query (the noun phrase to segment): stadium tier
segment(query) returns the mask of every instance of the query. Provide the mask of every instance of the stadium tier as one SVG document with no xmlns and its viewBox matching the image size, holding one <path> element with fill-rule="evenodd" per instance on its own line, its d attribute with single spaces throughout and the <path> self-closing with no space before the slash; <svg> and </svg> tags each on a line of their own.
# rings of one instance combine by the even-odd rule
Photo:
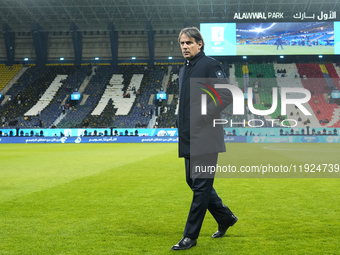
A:
<svg viewBox="0 0 340 255">
<path fill-rule="evenodd" d="M 123 128 L 146 127 L 157 127 L 168 128 L 175 127 L 178 101 L 178 79 L 179 65 L 83 65 L 79 66 L 69 65 L 48 65 L 44 67 L 31 66 L 25 67 L 17 66 L 11 70 L 12 74 L 2 91 L 0 114 L 3 128 L 30 128 L 34 127 L 47 128 L 55 127 L 62 128 L 101 128 L 110 127 Z M 245 96 L 244 115 L 233 115 L 233 103 L 223 111 L 222 118 L 228 119 L 240 127 L 262 126 L 267 127 L 277 127 L 281 124 L 273 120 L 280 120 L 285 125 L 292 125 L 296 123 L 295 127 L 340 127 L 338 99 L 331 96 L 333 91 L 340 88 L 339 68 L 335 63 L 283 64 L 274 63 L 256 64 L 232 64 L 226 72 L 229 73 L 230 84 L 235 85 L 243 91 Z M 286 114 L 282 114 L 280 89 L 285 87 L 296 88 L 304 88 L 311 92 L 311 99 L 304 106 L 312 115 L 307 117 L 293 105 L 287 104 Z M 254 108 L 262 111 L 272 109 L 274 88 L 278 90 L 277 107 L 270 114 L 263 116 L 252 113 L 249 108 L 250 101 Z M 293 92 L 286 95 L 290 99 L 298 99 L 302 96 Z M 167 98 L 159 101 L 156 96 L 160 92 L 165 93 Z M 252 95 L 248 94 L 248 88 L 252 88 Z M 2 66 L 2 70 L 8 70 L 7 66 Z"/>
</svg>

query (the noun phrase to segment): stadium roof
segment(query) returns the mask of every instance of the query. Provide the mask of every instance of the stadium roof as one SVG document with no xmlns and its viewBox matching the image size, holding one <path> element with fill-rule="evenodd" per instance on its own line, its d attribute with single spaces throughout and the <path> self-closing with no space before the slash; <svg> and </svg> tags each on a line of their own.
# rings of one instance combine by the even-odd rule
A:
<svg viewBox="0 0 340 255">
<path fill-rule="evenodd" d="M 0 25 L 6 23 L 15 31 L 30 31 L 32 23 L 39 23 L 45 30 L 52 31 L 61 31 L 70 30 L 70 23 L 74 21 L 80 30 L 107 30 L 109 22 L 113 22 L 116 30 L 146 30 L 146 22 L 150 21 L 154 29 L 162 29 L 167 30 L 180 29 L 187 25 L 197 25 L 201 22 L 232 22 L 235 13 L 240 12 L 284 12 L 286 16 L 291 16 L 297 12 L 306 12 L 335 11 L 340 9 L 340 1 L 336 0 L 222 0 L 0 0 Z"/>
</svg>

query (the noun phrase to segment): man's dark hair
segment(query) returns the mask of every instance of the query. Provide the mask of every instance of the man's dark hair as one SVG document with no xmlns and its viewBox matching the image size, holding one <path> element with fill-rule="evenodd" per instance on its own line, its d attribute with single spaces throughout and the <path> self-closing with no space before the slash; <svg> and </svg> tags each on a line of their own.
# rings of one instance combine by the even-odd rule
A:
<svg viewBox="0 0 340 255">
<path fill-rule="evenodd" d="M 198 44 L 201 40 L 202 41 L 202 45 L 201 50 L 203 53 L 204 49 L 204 41 L 202 36 L 198 28 L 194 27 L 189 27 L 182 29 L 179 34 L 178 39 L 179 44 L 180 42 L 180 38 L 183 33 L 187 35 L 188 37 L 193 38 L 194 38 L 196 43 Z"/>
</svg>

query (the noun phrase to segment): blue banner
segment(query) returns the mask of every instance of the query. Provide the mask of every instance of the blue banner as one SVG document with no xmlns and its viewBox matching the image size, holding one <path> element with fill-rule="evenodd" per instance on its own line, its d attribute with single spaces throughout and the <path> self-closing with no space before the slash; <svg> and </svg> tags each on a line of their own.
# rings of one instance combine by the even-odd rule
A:
<svg viewBox="0 0 340 255">
<path fill-rule="evenodd" d="M 238 136 L 225 136 L 224 139 L 225 143 L 245 143 L 247 142 L 247 138 L 246 137 Z"/>
<path fill-rule="evenodd" d="M 34 143 L 178 143 L 178 137 L 146 137 L 130 136 L 132 137 L 126 136 L 119 137 L 111 136 L 104 136 L 82 137 L 77 137 L 0 137 L 0 144 L 5 143 L 27 143 L 25 144 Z"/>
<path fill-rule="evenodd" d="M 71 136 L 75 137 L 88 135 L 87 136 L 121 135 L 120 136 L 128 134 L 128 135 L 149 136 L 178 136 L 178 130 L 175 128 L 163 128 L 165 129 L 158 128 L 154 129 L 142 128 L 121 128 L 117 129 L 103 128 L 84 128 L 76 129 L 78 128 L 61 129 L 55 128 L 57 129 L 18 129 L 18 134 L 16 129 L 0 129 L 1 135 L 0 136 L 10 136 L 10 132 L 12 132 L 13 136 L 35 136 L 54 137 Z M 307 134 L 307 128 L 262 128 L 224 128 L 226 136 L 288 136 L 294 134 Z M 334 128 L 309 128 L 309 135 L 319 136 L 320 135 L 330 135 L 328 136 L 340 135 L 340 129 Z"/>
<path fill-rule="evenodd" d="M 110 128 L 82 128 L 78 129 L 74 128 L 67 128 L 63 129 L 53 128 L 51 129 L 19 129 L 18 136 L 34 136 L 55 137 L 59 137 L 64 136 L 68 137 L 89 136 L 93 136 L 116 135 L 114 134 L 121 135 L 134 135 L 138 134 L 138 136 L 178 136 L 178 132 L 176 128 L 152 129 L 142 128 L 138 129 L 134 128 L 130 128 L 122 129 L 124 128 L 116 129 L 112 129 L 112 135 Z M 8 137 L 10 131 L 13 130 L 15 137 L 16 135 L 16 130 L 14 129 L 4 129 L 3 133 L 8 133 Z"/>
<path fill-rule="evenodd" d="M 333 135 L 326 135 L 322 136 L 257 136 L 247 137 L 247 143 L 339 143 L 340 141 L 340 136 Z"/>
<path fill-rule="evenodd" d="M 111 129 L 109 128 L 94 128 L 80 129 L 68 128 L 62 129 L 56 128 L 52 128 L 50 129 L 19 129 L 18 136 L 34 136 L 55 137 L 59 137 L 64 136 L 68 137 L 71 136 L 78 137 L 76 136 L 93 135 L 105 135 L 111 135 Z"/>
<path fill-rule="evenodd" d="M 151 137 L 145 136 L 141 137 L 137 136 L 85 136 L 83 137 L 80 136 L 76 137 L 0 137 L 0 144 L 7 143 L 178 143 L 178 137 L 161 136 L 157 136 Z M 253 136 L 249 137 L 231 136 L 225 136 L 224 141 L 227 143 L 340 143 L 340 136 L 331 136 L 325 135 L 327 136 Z"/>
<path fill-rule="evenodd" d="M 1 133 L 0 138 L 0 143 L 162 143 L 178 143 L 178 132 L 176 128 L 154 129 L 141 128 L 139 129 L 127 128 L 129 129 L 91 128 L 86 129 L 81 129 L 0 129 Z M 296 131 L 301 131 L 301 128 L 295 129 L 291 132 L 292 129 L 268 128 L 224 128 L 227 134 L 224 138 L 225 143 L 340 143 L 339 129 L 330 128 L 315 128 L 313 133 L 318 133 L 323 135 L 291 135 L 291 133 L 296 134 Z M 280 136 L 280 133 L 285 134 Z"/>
<path fill-rule="evenodd" d="M 247 136 L 277 136 L 286 135 L 307 134 L 307 130 L 309 133 L 309 135 L 340 135 L 339 130 L 338 128 L 309 128 L 309 130 L 306 129 L 308 128 L 266 128 L 259 127 L 255 128 L 224 128 L 226 135 Z"/>
</svg>

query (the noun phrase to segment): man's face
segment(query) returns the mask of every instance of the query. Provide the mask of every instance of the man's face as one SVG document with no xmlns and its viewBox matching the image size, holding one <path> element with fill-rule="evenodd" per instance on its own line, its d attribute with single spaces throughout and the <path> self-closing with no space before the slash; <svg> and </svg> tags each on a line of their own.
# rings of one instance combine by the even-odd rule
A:
<svg viewBox="0 0 340 255">
<path fill-rule="evenodd" d="M 180 44 L 182 52 L 184 58 L 190 61 L 190 60 L 200 52 L 202 45 L 202 41 L 201 41 L 197 44 L 194 38 L 189 37 L 184 33 L 183 33 L 180 38 Z"/>
</svg>

